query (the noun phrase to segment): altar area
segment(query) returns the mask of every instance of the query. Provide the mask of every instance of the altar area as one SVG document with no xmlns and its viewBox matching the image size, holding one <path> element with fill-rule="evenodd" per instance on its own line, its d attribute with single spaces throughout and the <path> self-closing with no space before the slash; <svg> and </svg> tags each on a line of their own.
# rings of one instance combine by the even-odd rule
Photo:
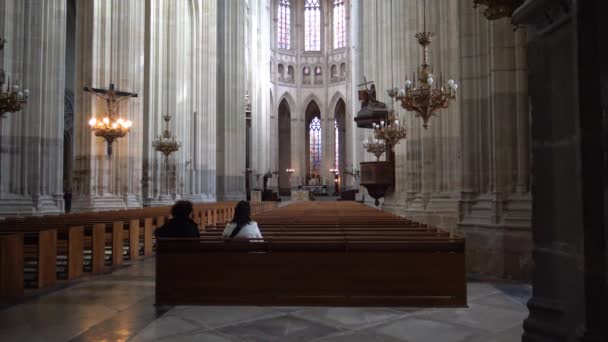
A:
<svg viewBox="0 0 608 342">
<path fill-rule="evenodd" d="M 327 196 L 328 194 L 327 186 L 325 185 L 299 185 L 298 187 L 298 191 L 307 191 L 312 194 L 315 195 Z"/>
</svg>

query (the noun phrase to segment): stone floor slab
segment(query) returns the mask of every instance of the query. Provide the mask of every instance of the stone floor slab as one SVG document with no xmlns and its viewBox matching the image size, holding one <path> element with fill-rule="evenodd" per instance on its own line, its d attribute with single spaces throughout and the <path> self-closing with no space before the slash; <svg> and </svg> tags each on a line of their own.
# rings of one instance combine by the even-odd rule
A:
<svg viewBox="0 0 608 342">
<path fill-rule="evenodd" d="M 129 341 L 136 342 L 140 342 L 155 341 L 163 339 L 173 339 L 174 337 L 183 335 L 190 332 L 200 331 L 202 327 L 194 322 L 174 316 L 164 316 L 154 321 L 147 326 Z"/>
<path fill-rule="evenodd" d="M 314 308 L 293 313 L 294 316 L 301 318 L 315 321 L 347 329 L 361 328 L 364 326 L 385 321 L 402 315 L 405 313 L 387 308 L 343 308 L 338 307 L 334 308 Z"/>
<path fill-rule="evenodd" d="M 412 317 L 408 317 L 385 325 L 370 329 L 370 332 L 381 335 L 386 335 L 397 339 L 401 341 L 414 342 L 427 342 L 431 341 L 452 342 L 462 342 L 474 337 L 483 334 L 478 330 L 462 326 L 441 322 Z"/>
<path fill-rule="evenodd" d="M 254 320 L 274 317 L 284 314 L 272 308 L 245 306 L 179 306 L 169 311 L 166 315 L 176 316 L 197 322 L 201 325 L 210 328 L 215 328 L 237 324 Z"/>
<path fill-rule="evenodd" d="M 415 316 L 436 321 L 453 323 L 493 333 L 501 331 L 522 323 L 527 316 L 527 311 L 523 309 L 518 311 L 472 303 L 470 303 L 468 308 L 447 309 L 443 309 Z"/>
<path fill-rule="evenodd" d="M 232 337 L 237 341 L 253 341 L 257 342 L 290 341 L 296 342 L 301 341 L 308 341 L 320 338 L 339 331 L 338 328 L 332 327 L 315 322 L 301 319 L 287 315 L 283 316 L 246 323 L 219 329 L 220 332 Z"/>
</svg>

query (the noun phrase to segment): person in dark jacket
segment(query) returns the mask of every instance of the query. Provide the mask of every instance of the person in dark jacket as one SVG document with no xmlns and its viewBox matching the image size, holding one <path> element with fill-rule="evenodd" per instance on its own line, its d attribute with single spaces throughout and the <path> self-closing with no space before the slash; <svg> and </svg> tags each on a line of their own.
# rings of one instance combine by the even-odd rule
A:
<svg viewBox="0 0 608 342">
<path fill-rule="evenodd" d="M 166 223 L 155 231 L 155 236 L 158 237 L 178 238 L 187 237 L 196 238 L 200 237 L 198 226 L 191 218 L 193 207 L 192 203 L 189 201 L 177 201 L 173 206 L 171 210 L 172 218 Z"/>
</svg>

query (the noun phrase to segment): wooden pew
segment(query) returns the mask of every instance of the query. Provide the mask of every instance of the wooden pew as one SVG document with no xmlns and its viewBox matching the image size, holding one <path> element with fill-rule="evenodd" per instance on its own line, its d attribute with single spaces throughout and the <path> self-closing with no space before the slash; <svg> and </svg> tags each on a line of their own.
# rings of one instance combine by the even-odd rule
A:
<svg viewBox="0 0 608 342">
<path fill-rule="evenodd" d="M 464 245 L 462 241 L 389 241 L 385 240 L 373 241 L 346 242 L 338 240 L 281 240 L 259 243 L 160 239 L 157 252 L 156 303 L 164 305 L 254 305 L 372 306 L 466 306 L 466 284 L 464 264 Z M 195 268 L 202 272 L 190 272 Z"/>
<path fill-rule="evenodd" d="M 41 288 L 53 285 L 57 279 L 71 280 L 81 276 L 83 272 L 102 273 L 110 266 L 123 264 L 125 257 L 133 261 L 143 256 L 151 256 L 154 252 L 154 231 L 170 218 L 170 206 L 163 207 L 68 214 L 36 217 L 10 218 L 0 222 L 0 298 L 5 299 L 18 297 L 23 295 L 24 284 Z M 208 223 L 223 224 L 231 218 L 236 202 L 194 204 L 194 217 L 203 228 Z M 272 206 L 259 206 L 265 210 L 272 210 Z"/>
<path fill-rule="evenodd" d="M 57 248 L 57 230 L 28 230 L 10 231 L 6 229 L 2 231 L 2 236 L 11 235 L 18 235 L 22 237 L 20 241 L 22 254 L 21 263 L 21 270 L 25 287 L 43 288 L 55 284 L 57 279 L 57 264 L 56 260 Z M 12 243 L 10 240 L 5 243 Z"/>
<path fill-rule="evenodd" d="M 425 306 L 466 306 L 466 285 L 464 251 L 464 239 L 450 232 L 420 224 L 361 205 L 344 202 L 338 204 L 318 203 L 292 205 L 268 212 L 261 212 L 254 217 L 264 236 L 264 242 L 233 241 L 223 242 L 221 235 L 223 224 L 205 228 L 200 239 L 159 239 L 157 248 L 156 304 L 249 305 Z M 194 267 L 202 272 L 190 272 Z"/>
<path fill-rule="evenodd" d="M 19 233 L 10 234 L 0 233 L 0 302 L 5 302 L 13 300 L 22 296 L 24 292 L 24 284 L 23 273 L 24 267 L 23 234 Z"/>
</svg>

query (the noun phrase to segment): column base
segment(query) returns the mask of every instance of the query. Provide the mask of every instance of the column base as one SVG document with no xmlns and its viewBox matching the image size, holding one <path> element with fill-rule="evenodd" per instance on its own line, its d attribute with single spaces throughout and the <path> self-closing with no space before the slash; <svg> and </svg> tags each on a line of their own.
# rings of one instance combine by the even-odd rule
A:
<svg viewBox="0 0 608 342">
<path fill-rule="evenodd" d="M 39 215 L 60 214 L 64 212 L 64 204 L 62 195 L 40 196 L 33 198 L 29 196 L 24 196 L 12 194 L 2 194 L 0 197 L 0 217 L 31 216 Z"/>
</svg>

